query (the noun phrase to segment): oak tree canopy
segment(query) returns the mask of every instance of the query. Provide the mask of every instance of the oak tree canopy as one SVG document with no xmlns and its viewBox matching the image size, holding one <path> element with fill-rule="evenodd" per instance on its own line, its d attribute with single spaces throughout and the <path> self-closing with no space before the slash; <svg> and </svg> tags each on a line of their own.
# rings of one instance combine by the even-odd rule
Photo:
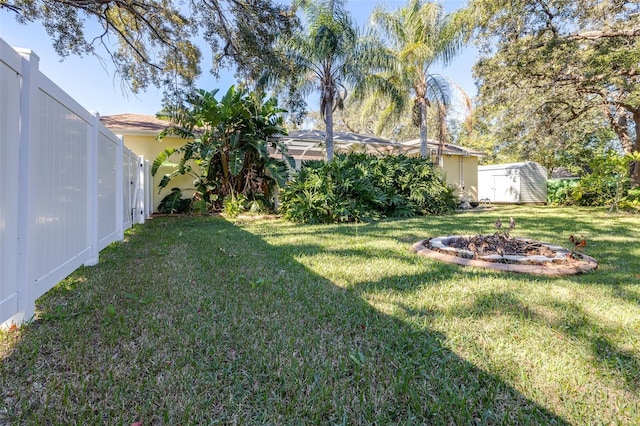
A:
<svg viewBox="0 0 640 426">
<path fill-rule="evenodd" d="M 262 69 L 276 59 L 270 52 L 276 36 L 289 33 L 299 22 L 290 8 L 270 0 L 0 0 L 0 10 L 13 14 L 19 23 L 41 22 L 52 39 L 53 47 L 60 56 L 93 54 L 100 55 L 106 52 L 118 73 L 135 93 L 151 85 L 179 90 L 190 87 L 200 73 L 201 53 L 195 42 L 199 35 L 211 46 L 213 57 L 211 71 L 215 74 L 223 67 L 234 66 L 239 78 L 254 78 L 262 73 Z"/>
<path fill-rule="evenodd" d="M 481 57 L 474 69 L 479 85 L 479 106 L 484 115 L 485 123 L 492 132 L 501 132 L 501 139 L 516 144 L 534 144 L 540 137 L 555 141 L 550 154 L 564 150 L 563 143 L 582 134 L 584 143 L 599 137 L 595 129 L 607 126 L 616 136 L 625 153 L 640 152 L 640 2 L 629 0 L 471 0 L 468 10 L 475 15 Z M 631 174 L 636 184 L 640 183 L 640 165 L 636 164 Z"/>
</svg>

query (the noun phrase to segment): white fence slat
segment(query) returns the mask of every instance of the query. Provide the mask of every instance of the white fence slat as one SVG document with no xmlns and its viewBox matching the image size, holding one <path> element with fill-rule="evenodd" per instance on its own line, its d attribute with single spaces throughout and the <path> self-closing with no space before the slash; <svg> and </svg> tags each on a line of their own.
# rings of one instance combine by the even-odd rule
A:
<svg viewBox="0 0 640 426">
<path fill-rule="evenodd" d="M 90 113 L 39 71 L 39 57 L 29 50 L 14 50 L 0 39 L 0 323 L 5 326 L 31 319 L 35 311 L 35 300 L 82 265 L 95 265 L 99 259 L 99 251 L 112 242 L 124 239 L 124 229 L 132 226 L 134 215 L 137 222 L 143 222 L 150 209 L 147 196 L 134 197 L 136 191 L 141 194 L 149 194 L 148 162 L 123 147 L 123 140 L 100 124 L 97 114 Z"/>
<path fill-rule="evenodd" d="M 99 186 L 98 182 L 99 176 L 98 148 L 99 140 L 99 115 L 95 113 L 92 115 L 91 128 L 87 142 L 88 147 L 87 156 L 87 176 L 86 174 L 87 188 L 86 210 L 87 218 L 87 238 L 86 243 L 89 249 L 89 257 L 84 264 L 86 266 L 93 266 L 97 264 L 99 260 L 99 251 L 98 247 L 99 233 L 98 199 L 99 193 Z"/>
<path fill-rule="evenodd" d="M 125 205 L 125 193 L 124 183 L 126 179 L 124 175 L 124 145 L 122 136 L 118 136 L 117 139 L 115 171 L 116 169 L 116 183 L 115 181 L 116 195 L 115 202 L 116 214 L 117 234 L 116 239 L 121 241 L 124 237 L 124 232 L 125 228 L 124 224 L 126 216 L 124 213 Z"/>
</svg>

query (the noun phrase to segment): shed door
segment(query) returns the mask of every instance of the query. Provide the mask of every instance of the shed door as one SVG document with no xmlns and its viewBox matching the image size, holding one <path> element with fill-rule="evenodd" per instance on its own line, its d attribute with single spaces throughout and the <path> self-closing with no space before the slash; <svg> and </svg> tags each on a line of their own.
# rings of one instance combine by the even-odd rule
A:
<svg viewBox="0 0 640 426">
<path fill-rule="evenodd" d="M 493 194 L 493 202 L 515 203 L 519 202 L 519 192 L 517 182 L 518 175 L 513 174 L 509 175 L 493 175 L 493 188 L 492 186 Z"/>
</svg>

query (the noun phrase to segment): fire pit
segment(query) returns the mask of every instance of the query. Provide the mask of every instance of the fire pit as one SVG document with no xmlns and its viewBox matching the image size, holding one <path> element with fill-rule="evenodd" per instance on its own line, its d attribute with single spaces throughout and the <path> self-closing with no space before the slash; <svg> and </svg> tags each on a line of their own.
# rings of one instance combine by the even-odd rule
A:
<svg viewBox="0 0 640 426">
<path fill-rule="evenodd" d="M 571 242 L 575 244 L 575 249 L 570 250 L 560 246 L 528 239 L 511 237 L 505 233 L 498 232 L 491 235 L 459 236 L 455 235 L 432 238 L 418 242 L 413 247 L 418 254 L 447 263 L 506 271 L 542 275 L 568 275 L 582 273 L 596 269 L 598 264 L 595 259 L 577 251 L 587 243 L 583 240 L 574 240 L 571 236 Z"/>
</svg>

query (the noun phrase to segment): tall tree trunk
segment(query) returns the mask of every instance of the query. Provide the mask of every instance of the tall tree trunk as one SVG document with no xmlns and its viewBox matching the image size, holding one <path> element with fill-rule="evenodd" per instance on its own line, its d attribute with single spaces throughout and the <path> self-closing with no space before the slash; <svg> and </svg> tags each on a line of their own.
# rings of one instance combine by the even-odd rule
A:
<svg viewBox="0 0 640 426">
<path fill-rule="evenodd" d="M 444 165 L 443 156 L 445 143 L 446 131 L 446 110 L 442 104 L 439 103 L 437 112 L 438 126 L 438 139 L 437 160 L 437 164 L 444 170 Z"/>
<path fill-rule="evenodd" d="M 604 104 L 606 114 L 613 129 L 620 140 L 624 153 L 629 154 L 636 152 L 640 152 L 640 109 L 635 109 L 631 110 L 620 107 L 616 107 L 615 114 L 612 110 L 610 104 Z M 632 186 L 635 187 L 640 186 L 640 164 L 636 161 L 631 163 L 629 172 Z M 635 130 L 635 139 L 632 139 L 629 130 L 629 117 L 628 113 L 632 113 L 632 118 Z"/>
<path fill-rule="evenodd" d="M 332 103 L 327 102 L 325 105 L 325 121 L 326 135 L 325 139 L 326 157 L 327 161 L 332 161 L 334 152 L 333 139 L 333 107 Z"/>
<path fill-rule="evenodd" d="M 420 109 L 420 152 L 421 158 L 428 158 L 428 145 L 427 122 L 427 107 L 426 103 L 424 99 L 420 99 L 419 107 Z"/>
<path fill-rule="evenodd" d="M 640 162 L 638 161 L 632 161 L 630 165 L 630 169 L 631 183 L 632 187 L 640 187 Z"/>
<path fill-rule="evenodd" d="M 635 140 L 632 147 L 632 153 L 640 153 L 640 109 L 633 110 L 633 117 L 635 128 Z M 631 170 L 630 171 L 631 182 L 633 187 L 640 187 L 640 161 L 633 161 L 630 166 Z"/>
</svg>

